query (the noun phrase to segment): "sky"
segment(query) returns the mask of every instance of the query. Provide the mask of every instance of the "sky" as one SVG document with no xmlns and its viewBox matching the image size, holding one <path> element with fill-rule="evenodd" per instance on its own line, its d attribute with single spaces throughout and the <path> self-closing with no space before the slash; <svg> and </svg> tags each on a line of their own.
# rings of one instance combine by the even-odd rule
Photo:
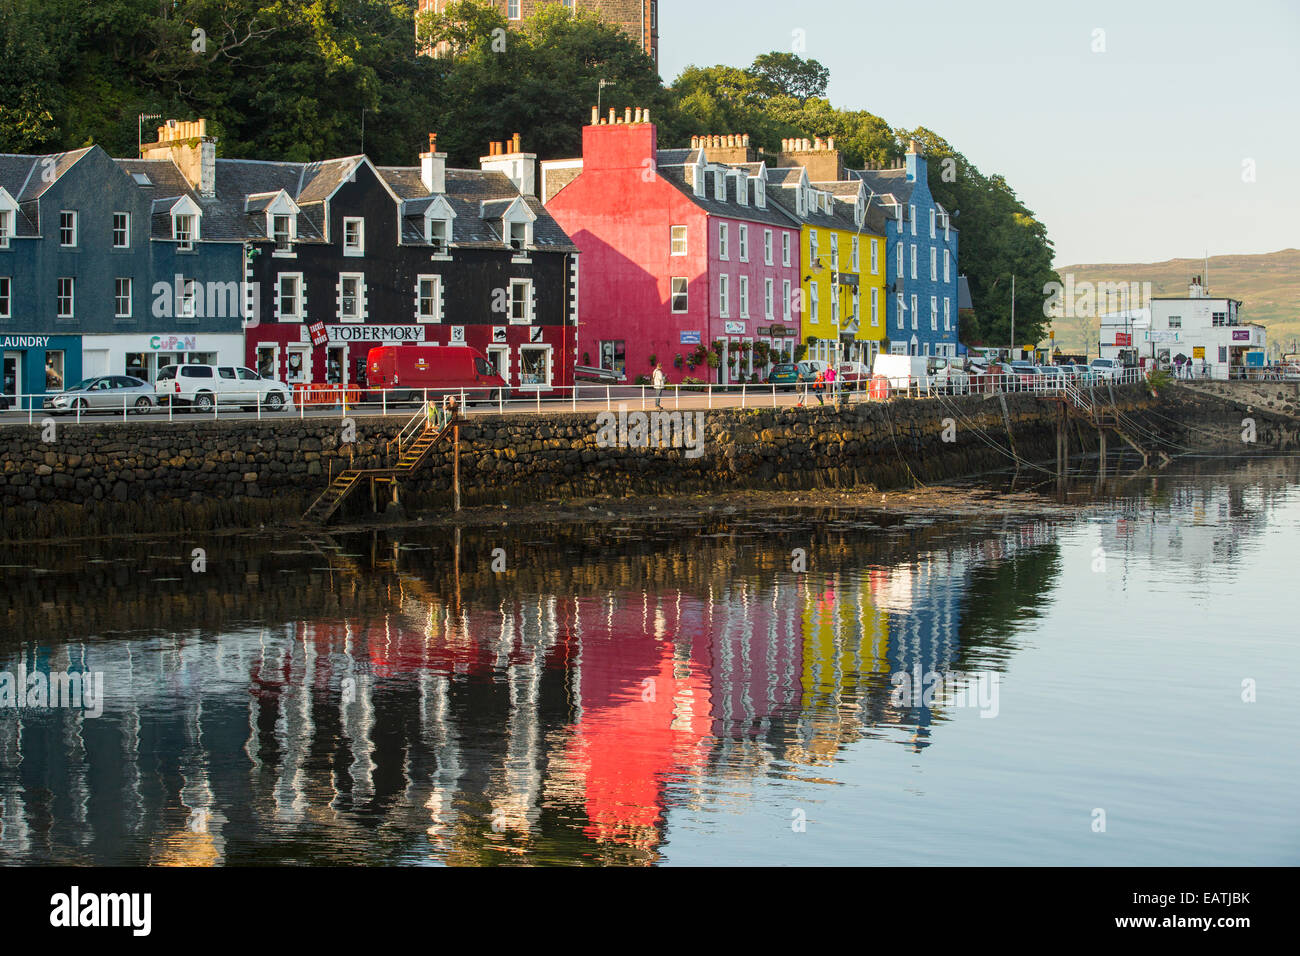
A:
<svg viewBox="0 0 1300 956">
<path fill-rule="evenodd" d="M 660 67 L 670 84 L 686 65 L 747 65 L 761 52 L 794 50 L 802 35 L 804 54 L 830 69 L 829 99 L 835 107 L 869 110 L 896 128 L 924 126 L 940 134 L 987 175 L 1001 172 L 1026 206 L 1045 222 L 1056 249 L 1055 264 L 1157 262 L 1179 257 L 1270 252 L 1300 246 L 1300 0 L 1127 0 L 937 0 L 888 4 L 847 0 L 714 0 L 660 0 Z"/>
</svg>

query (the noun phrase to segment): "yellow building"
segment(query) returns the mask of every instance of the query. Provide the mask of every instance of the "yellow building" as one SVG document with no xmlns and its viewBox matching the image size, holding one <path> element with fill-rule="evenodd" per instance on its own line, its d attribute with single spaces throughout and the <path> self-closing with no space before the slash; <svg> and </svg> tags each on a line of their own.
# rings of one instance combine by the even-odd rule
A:
<svg viewBox="0 0 1300 956">
<path fill-rule="evenodd" d="M 809 346 L 805 357 L 825 361 L 857 361 L 869 367 L 886 338 L 886 245 L 884 211 L 870 202 L 870 194 L 863 181 L 847 178 L 832 141 L 805 149 L 782 149 L 782 167 L 769 171 L 768 196 L 801 225 L 801 278 L 800 341 Z M 836 180 L 812 181 L 808 170 L 839 176 Z"/>
</svg>

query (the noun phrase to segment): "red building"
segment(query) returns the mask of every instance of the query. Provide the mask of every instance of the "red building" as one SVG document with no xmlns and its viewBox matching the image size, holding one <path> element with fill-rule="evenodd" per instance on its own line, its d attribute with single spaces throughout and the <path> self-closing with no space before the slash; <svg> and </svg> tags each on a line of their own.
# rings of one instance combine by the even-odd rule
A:
<svg viewBox="0 0 1300 956">
<path fill-rule="evenodd" d="M 543 162 L 542 196 L 546 209 L 581 251 L 577 362 L 615 370 L 629 381 L 651 372 L 650 356 L 659 360 L 671 382 L 689 375 L 708 381 L 733 382 L 754 372 L 752 348 L 757 341 L 791 354 L 798 338 L 800 298 L 800 226 L 766 198 L 766 167 L 763 162 L 715 163 L 706 147 L 660 151 L 648 111 L 628 109 L 623 117 L 598 118 L 593 109 L 592 125 L 584 127 L 582 159 Z M 689 365 L 698 346 L 722 342 L 723 356 L 719 369 Z M 712 138 L 726 140 L 739 158 L 750 159 L 754 153 L 738 137 Z"/>
</svg>

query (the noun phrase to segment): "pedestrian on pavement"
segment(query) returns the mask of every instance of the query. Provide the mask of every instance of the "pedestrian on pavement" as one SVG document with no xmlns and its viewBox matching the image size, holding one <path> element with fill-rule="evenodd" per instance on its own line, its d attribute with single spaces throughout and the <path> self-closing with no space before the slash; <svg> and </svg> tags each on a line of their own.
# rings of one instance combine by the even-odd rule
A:
<svg viewBox="0 0 1300 956">
<path fill-rule="evenodd" d="M 662 392 L 666 383 L 666 378 L 660 363 L 656 361 L 652 375 L 652 385 L 655 391 L 655 408 L 661 408 Z"/>
<path fill-rule="evenodd" d="M 827 388 L 831 395 L 834 404 L 836 387 L 836 372 L 833 366 L 828 365 L 826 372 L 826 378 Z"/>
<path fill-rule="evenodd" d="M 810 378 L 802 364 L 797 367 L 797 388 L 799 388 L 800 396 L 798 401 L 796 407 L 804 407 L 809 396 L 810 382 Z"/>
<path fill-rule="evenodd" d="M 818 369 L 815 376 L 813 388 L 820 405 L 825 405 L 823 394 L 825 387 L 825 370 Z"/>
</svg>

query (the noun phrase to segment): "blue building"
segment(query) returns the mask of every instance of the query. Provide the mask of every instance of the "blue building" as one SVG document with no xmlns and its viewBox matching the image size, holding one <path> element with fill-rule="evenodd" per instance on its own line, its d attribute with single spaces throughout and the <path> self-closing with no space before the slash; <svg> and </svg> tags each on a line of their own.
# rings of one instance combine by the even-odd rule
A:
<svg viewBox="0 0 1300 956">
<path fill-rule="evenodd" d="M 0 354 L 4 394 L 35 396 L 24 403 L 40 405 L 41 397 L 95 374 L 128 374 L 152 381 L 159 367 L 179 360 L 243 363 L 243 243 L 204 221 L 209 200 L 178 174 L 159 176 L 153 171 L 174 165 L 155 163 L 149 173 L 128 168 L 133 161 L 115 161 L 97 146 L 51 155 L 0 155 Z"/>
<path fill-rule="evenodd" d="M 956 356 L 958 352 L 958 231 L 951 225 L 949 212 L 930 195 L 926 161 L 916 141 L 910 141 L 903 168 L 850 171 L 868 186 L 870 207 L 878 204 L 886 213 L 888 272 L 886 280 L 887 334 L 891 354 Z"/>
</svg>

